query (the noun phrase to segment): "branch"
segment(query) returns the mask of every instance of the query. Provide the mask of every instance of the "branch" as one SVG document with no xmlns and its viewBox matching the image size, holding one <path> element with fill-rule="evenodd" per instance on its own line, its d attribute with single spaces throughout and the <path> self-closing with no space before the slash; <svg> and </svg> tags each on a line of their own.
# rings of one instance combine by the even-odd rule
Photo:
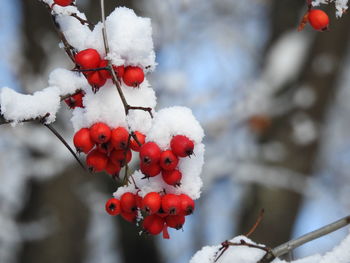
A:
<svg viewBox="0 0 350 263">
<path fill-rule="evenodd" d="M 127 101 L 121 88 L 121 85 L 114 71 L 111 60 L 109 58 L 108 61 L 108 68 L 112 76 L 112 79 L 113 83 L 116 87 L 124 107 L 125 113 L 127 116 L 130 110 L 140 110 L 147 111 L 150 115 L 153 119 L 152 108 L 148 107 L 133 106 L 129 105 Z M 100 0 L 101 6 L 101 14 L 103 26 L 102 30 L 103 40 L 105 48 L 106 55 L 108 56 L 110 50 L 109 49 L 108 39 L 106 30 L 105 15 L 104 0 Z"/>
<path fill-rule="evenodd" d="M 273 249 L 269 252 L 268 251 L 265 255 L 258 263 L 268 263 L 274 260 L 275 258 L 285 254 L 302 245 L 308 242 L 316 239 L 320 237 L 324 236 L 341 228 L 349 224 L 350 224 L 350 215 L 339 220 L 318 229 L 302 236 L 294 240 L 289 241 Z"/>
<path fill-rule="evenodd" d="M 65 146 L 70 152 L 71 153 L 82 168 L 84 171 L 88 171 L 76 154 L 63 137 L 58 133 L 56 129 L 53 128 L 50 124 L 46 124 L 42 122 L 41 123 L 51 131 Z"/>
</svg>

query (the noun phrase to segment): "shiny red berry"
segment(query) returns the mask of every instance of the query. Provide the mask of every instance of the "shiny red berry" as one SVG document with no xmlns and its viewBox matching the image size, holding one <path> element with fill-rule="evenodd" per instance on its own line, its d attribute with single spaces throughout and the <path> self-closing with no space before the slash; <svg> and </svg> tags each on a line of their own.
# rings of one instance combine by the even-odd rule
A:
<svg viewBox="0 0 350 263">
<path fill-rule="evenodd" d="M 152 142 L 148 142 L 141 146 L 139 154 L 141 162 L 141 164 L 149 165 L 158 164 L 160 160 L 161 151 L 159 147 L 156 143 Z"/>
<path fill-rule="evenodd" d="M 179 196 L 181 203 L 181 212 L 185 214 L 185 215 L 189 215 L 192 214 L 195 208 L 195 204 L 194 200 L 187 195 L 185 194 L 184 194 L 179 195 Z"/>
<path fill-rule="evenodd" d="M 171 145 L 171 149 L 174 154 L 180 157 L 185 157 L 189 156 L 193 154 L 194 146 L 194 142 L 187 137 L 183 135 L 177 135 L 173 137 L 170 144 Z"/>
<path fill-rule="evenodd" d="M 178 196 L 174 194 L 167 194 L 163 196 L 162 201 L 161 207 L 164 212 L 170 215 L 175 215 L 179 213 L 181 209 L 181 202 L 179 196 Z"/>
<path fill-rule="evenodd" d="M 105 171 L 110 175 L 114 177 L 118 177 L 119 175 L 120 169 L 121 171 L 121 167 L 120 165 L 115 163 L 110 160 L 109 160 L 105 168 Z"/>
<path fill-rule="evenodd" d="M 125 212 L 122 210 L 120 214 L 124 220 L 129 221 L 127 222 L 135 223 L 137 218 L 137 211 L 134 211 L 130 213 L 126 212 Z"/>
<path fill-rule="evenodd" d="M 154 214 L 158 212 L 161 206 L 161 202 L 162 198 L 159 193 L 155 192 L 151 192 L 147 194 L 146 194 L 143 199 L 142 204 L 143 209 L 145 210 L 147 214 Z"/>
<path fill-rule="evenodd" d="M 122 78 L 124 74 L 125 70 L 125 69 L 124 65 L 118 66 L 113 65 L 113 68 L 118 78 Z"/>
<path fill-rule="evenodd" d="M 64 6 L 63 7 L 71 5 L 73 2 L 73 0 L 54 0 L 54 3 L 60 6 Z"/>
<path fill-rule="evenodd" d="M 86 154 L 92 150 L 95 144 L 91 138 L 90 135 L 90 130 L 87 128 L 83 128 L 76 132 L 73 138 L 73 142 L 75 147 L 78 152 L 83 152 Z"/>
<path fill-rule="evenodd" d="M 99 72 L 101 77 L 105 79 L 107 79 L 111 78 L 111 75 L 109 71 L 107 70 L 100 70 Z M 105 68 L 108 67 L 108 60 L 101 60 L 99 66 L 97 67 L 101 68 Z"/>
<path fill-rule="evenodd" d="M 89 153 L 86 158 L 86 162 L 88 169 L 94 172 L 100 172 L 104 170 L 105 169 L 108 162 L 108 158 L 107 155 L 102 153 L 96 149 L 95 149 L 90 152 Z"/>
<path fill-rule="evenodd" d="M 113 149 L 113 148 L 110 142 L 106 142 L 101 144 L 96 144 L 96 149 L 97 149 L 102 153 L 109 155 Z"/>
<path fill-rule="evenodd" d="M 95 92 L 101 87 L 105 84 L 107 79 L 102 76 L 99 71 L 95 71 L 87 75 L 87 79 L 90 85 L 93 86 L 93 91 Z"/>
<path fill-rule="evenodd" d="M 323 31 L 328 29 L 329 22 L 329 18 L 327 14 L 323 11 L 319 9 L 313 9 L 309 11 L 308 15 L 308 19 L 310 24 L 314 29 L 319 31 Z"/>
<path fill-rule="evenodd" d="M 152 177 L 156 176 L 161 173 L 161 168 L 159 164 L 154 164 L 150 165 L 142 163 L 141 162 L 140 168 L 141 172 L 145 175 L 145 178 Z"/>
<path fill-rule="evenodd" d="M 85 94 L 85 93 L 81 91 L 71 96 L 64 100 L 67 105 L 68 105 L 70 109 L 75 109 L 77 107 L 84 107 L 83 104 L 83 98 Z"/>
<path fill-rule="evenodd" d="M 118 150 L 125 149 L 126 149 L 128 144 L 129 135 L 128 131 L 125 128 L 121 127 L 117 127 L 119 128 L 112 129 L 111 136 L 111 142 L 114 148 Z"/>
<path fill-rule="evenodd" d="M 114 150 L 110 153 L 110 157 L 111 161 L 115 163 L 120 165 L 121 167 L 125 166 L 125 164 L 130 162 L 132 158 L 132 153 L 130 149 L 126 150 Z"/>
<path fill-rule="evenodd" d="M 139 67 L 130 66 L 126 67 L 124 72 L 123 79 L 124 83 L 128 86 L 134 87 L 138 87 L 144 80 L 144 73 L 142 69 Z"/>
<path fill-rule="evenodd" d="M 108 142 L 111 137 L 111 129 L 105 123 L 100 122 L 93 124 L 90 128 L 90 135 L 93 141 L 97 142 L 95 143 L 100 143 L 100 144 Z"/>
<path fill-rule="evenodd" d="M 137 143 L 135 139 L 132 137 L 130 141 L 130 148 L 134 151 L 139 152 L 141 147 L 145 142 L 145 139 L 146 137 L 143 133 L 136 131 L 135 130 L 134 134 L 136 137 L 138 141 L 141 145 L 141 146 Z"/>
<path fill-rule="evenodd" d="M 177 156 L 170 150 L 166 150 L 161 153 L 160 160 L 160 165 L 163 170 L 170 171 L 174 170 L 177 166 L 179 161 Z"/>
<path fill-rule="evenodd" d="M 178 170 L 167 171 L 163 170 L 162 173 L 162 177 L 165 183 L 167 183 L 169 185 L 176 186 L 180 186 L 181 184 L 180 182 L 182 178 L 182 173 Z"/>
<path fill-rule="evenodd" d="M 85 49 L 85 50 L 78 52 L 75 56 L 75 62 L 83 68 L 86 69 L 91 69 L 98 68 L 99 64 L 100 64 L 101 58 L 97 50 L 93 49 Z"/>
<path fill-rule="evenodd" d="M 153 235 L 157 235 L 163 231 L 165 221 L 164 218 L 162 218 L 156 215 L 150 215 L 145 218 L 143 222 L 143 227 L 146 233 Z"/>
<path fill-rule="evenodd" d="M 180 214 L 181 215 L 170 215 L 165 218 L 166 225 L 172 228 L 174 228 L 178 230 L 182 228 L 185 222 L 185 216 Z"/>
<path fill-rule="evenodd" d="M 137 210 L 136 195 L 130 192 L 126 192 L 120 197 L 122 211 L 129 213 L 136 211 Z"/>
<path fill-rule="evenodd" d="M 105 210 L 106 208 L 107 213 L 113 216 L 120 214 L 121 210 L 120 202 L 119 200 L 115 198 L 112 198 L 108 200 L 105 205 Z"/>
</svg>

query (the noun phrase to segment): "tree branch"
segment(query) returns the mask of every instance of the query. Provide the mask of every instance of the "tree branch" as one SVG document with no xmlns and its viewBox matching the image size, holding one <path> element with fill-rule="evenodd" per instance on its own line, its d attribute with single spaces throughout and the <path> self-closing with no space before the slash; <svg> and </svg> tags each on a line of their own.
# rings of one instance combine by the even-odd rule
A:
<svg viewBox="0 0 350 263">
<path fill-rule="evenodd" d="M 273 249 L 269 252 L 268 251 L 265 255 L 258 263 L 268 263 L 274 260 L 275 258 L 285 254 L 302 245 L 308 242 L 316 239 L 320 237 L 324 236 L 341 228 L 349 224 L 350 224 L 350 215 L 339 220 L 318 229 L 302 236 L 294 240 L 289 241 Z"/>
</svg>

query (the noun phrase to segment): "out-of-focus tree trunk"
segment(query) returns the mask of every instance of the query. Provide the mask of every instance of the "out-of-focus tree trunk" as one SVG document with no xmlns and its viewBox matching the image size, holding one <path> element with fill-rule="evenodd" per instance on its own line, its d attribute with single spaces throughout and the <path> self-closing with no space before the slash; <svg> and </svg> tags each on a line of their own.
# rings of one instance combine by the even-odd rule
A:
<svg viewBox="0 0 350 263">
<path fill-rule="evenodd" d="M 306 109 L 293 108 L 282 115 L 273 118 L 271 127 L 261 139 L 262 143 L 278 141 L 286 148 L 286 155 L 281 161 L 264 164 L 274 167 L 281 167 L 305 176 L 310 176 L 317 171 L 316 165 L 319 149 L 320 135 L 327 111 L 337 88 L 338 80 L 347 50 L 349 39 L 348 29 L 350 25 L 350 17 L 346 14 L 339 22 L 331 14 L 331 21 L 336 21 L 329 32 L 321 33 L 317 32 L 308 55 L 302 68 L 300 76 L 296 80 L 281 88 L 275 98 L 278 99 L 282 98 L 291 100 L 295 94 L 302 85 L 307 85 L 315 95 L 315 101 L 312 106 Z M 245 205 L 243 205 L 243 216 L 239 226 L 239 231 L 245 233 L 255 222 L 258 212 L 263 207 L 266 212 L 263 221 L 252 237 L 257 241 L 273 247 L 282 243 L 290 238 L 293 228 L 303 197 L 296 192 L 259 185 L 253 185 L 248 192 Z M 305 145 L 296 143 L 292 136 L 292 121 L 300 114 L 309 118 L 315 125 L 318 136 L 315 140 Z M 281 28 L 284 19 L 291 13 L 298 18 L 302 12 L 298 9 L 285 10 L 286 2 L 298 2 L 296 1 L 274 1 L 271 15 L 273 24 L 272 38 L 268 48 L 272 47 L 274 42 L 284 33 L 287 28 Z M 297 19 L 293 28 L 297 29 Z M 326 67 L 327 71 L 321 72 Z M 335 13 L 332 9 L 330 14 Z"/>
</svg>

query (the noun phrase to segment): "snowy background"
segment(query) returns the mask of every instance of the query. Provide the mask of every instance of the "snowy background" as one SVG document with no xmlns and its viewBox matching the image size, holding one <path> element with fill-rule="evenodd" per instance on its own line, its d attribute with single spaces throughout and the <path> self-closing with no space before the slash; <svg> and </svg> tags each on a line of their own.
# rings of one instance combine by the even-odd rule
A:
<svg viewBox="0 0 350 263">
<path fill-rule="evenodd" d="M 349 32 L 350 18 L 348 14 L 336 20 L 336 7 L 321 5 L 331 16 L 330 31 L 320 34 L 308 27 L 301 33 L 296 32 L 298 22 L 306 10 L 305 1 L 258 1 L 149 0 L 145 1 L 107 1 L 110 12 L 116 5 L 128 4 L 139 15 L 151 18 L 157 65 L 156 70 L 147 76 L 157 95 L 157 109 L 177 105 L 190 107 L 205 130 L 206 156 L 202 175 L 204 186 L 194 214 L 188 218 L 183 231 L 171 231 L 171 240 L 148 237 L 139 237 L 134 227 L 109 216 L 104 211 L 104 202 L 116 188 L 114 182 L 102 174 L 92 176 L 82 173 L 69 153 L 48 130 L 34 123 L 25 123 L 14 128 L 4 125 L 0 126 L 0 262 L 87 262 L 91 263 L 134 262 L 147 258 L 152 262 L 188 262 L 194 253 L 206 245 L 216 245 L 227 239 L 246 233 L 254 222 L 261 208 L 265 208 L 265 219 L 250 239 L 273 247 L 349 214 L 350 209 L 349 196 L 350 185 L 349 166 L 350 150 L 349 123 Z M 73 66 L 58 45 L 58 41 L 46 9 L 38 1 L 15 0 L 0 2 L 0 50 L 0 87 L 8 87 L 28 94 L 47 87 L 50 71 L 59 67 L 69 69 Z M 345 238 L 349 229 L 344 229 L 294 250 L 295 258 L 328 251 Z M 74 130 L 69 120 L 71 115 L 63 104 L 54 125 L 71 144 Z M 92 22 L 99 22 L 98 1 L 79 0 L 78 4 Z"/>
</svg>

